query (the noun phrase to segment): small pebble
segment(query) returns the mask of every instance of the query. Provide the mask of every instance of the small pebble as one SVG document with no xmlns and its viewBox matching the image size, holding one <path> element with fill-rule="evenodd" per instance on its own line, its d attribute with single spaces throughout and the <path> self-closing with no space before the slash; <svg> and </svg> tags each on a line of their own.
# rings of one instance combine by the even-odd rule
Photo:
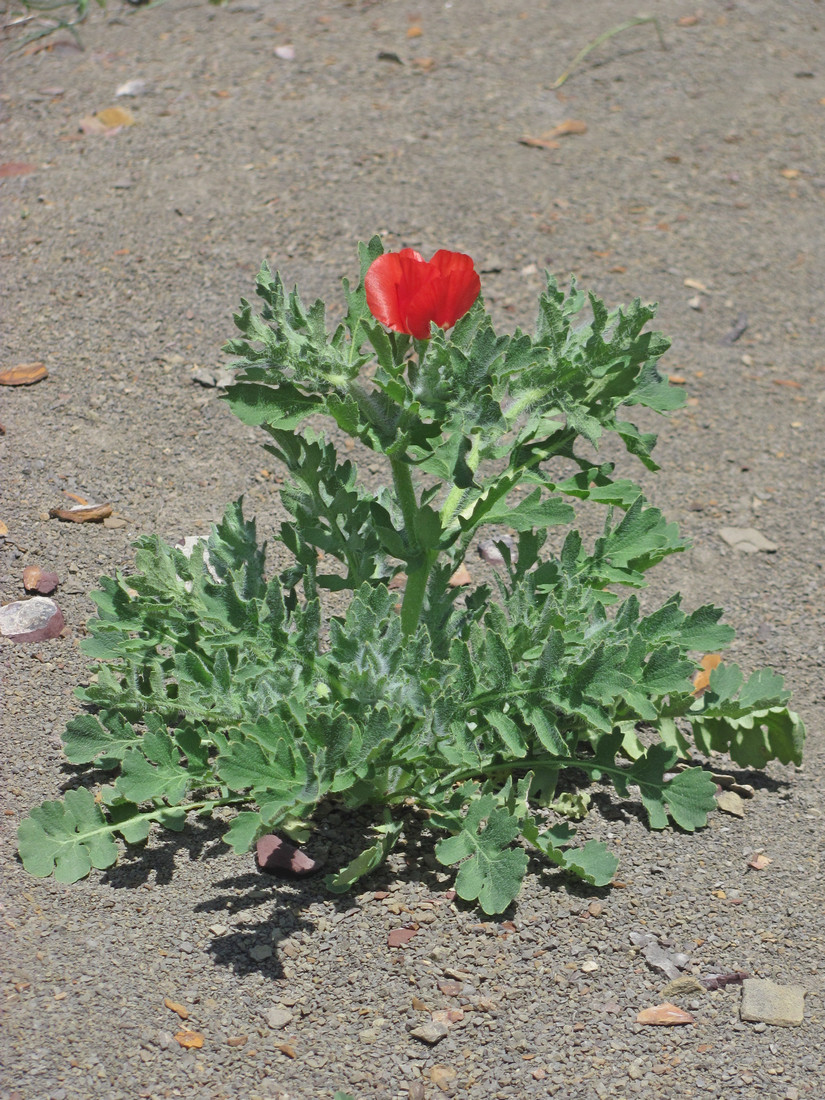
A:
<svg viewBox="0 0 825 1100">
<path fill-rule="evenodd" d="M 434 1045 L 447 1036 L 448 1032 L 448 1027 L 443 1023 L 435 1021 L 429 1021 L 411 1030 L 409 1034 L 414 1038 L 418 1039 L 430 1045 Z"/>
<path fill-rule="evenodd" d="M 270 1028 L 277 1030 L 284 1028 L 293 1021 L 293 1015 L 289 1010 L 276 1007 L 272 1007 L 266 1011 L 264 1015 L 267 1023 Z"/>
</svg>

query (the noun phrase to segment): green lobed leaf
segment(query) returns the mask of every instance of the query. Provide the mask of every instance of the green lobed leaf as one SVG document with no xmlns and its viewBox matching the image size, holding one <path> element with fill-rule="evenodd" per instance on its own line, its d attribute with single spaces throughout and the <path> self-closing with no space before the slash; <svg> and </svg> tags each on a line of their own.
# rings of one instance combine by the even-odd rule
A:
<svg viewBox="0 0 825 1100">
<path fill-rule="evenodd" d="M 576 833 L 566 825 L 557 826 L 541 831 L 536 821 L 531 816 L 523 824 L 522 831 L 525 838 L 554 863 L 578 878 L 595 886 L 606 886 L 612 881 L 619 862 L 603 843 L 591 839 L 579 848 L 570 847 L 569 842 Z"/>
<path fill-rule="evenodd" d="M 772 707 L 743 714 L 738 717 L 720 717 L 688 714 L 697 747 L 704 753 L 727 753 L 734 762 L 742 766 L 761 769 L 773 758 L 784 764 L 801 764 L 806 733 L 804 724 L 796 713 L 785 707 Z"/>
<path fill-rule="evenodd" d="M 232 821 L 223 838 L 225 843 L 232 847 L 236 854 L 246 853 L 269 826 L 264 822 L 260 813 L 256 811 L 240 811 Z"/>
<path fill-rule="evenodd" d="M 111 866 L 117 860 L 117 847 L 112 837 L 112 829 L 91 793 L 85 788 L 67 791 L 63 801 L 48 801 L 36 808 L 23 820 L 18 831 L 19 852 L 26 870 L 37 877 L 45 877 L 53 873 L 57 881 L 65 883 L 75 882 L 87 875 L 93 867 L 101 869 Z"/>
<path fill-rule="evenodd" d="M 465 900 L 472 901 L 477 899 L 484 912 L 490 914 L 503 912 L 518 894 L 527 867 L 528 855 L 523 849 L 509 847 L 519 832 L 519 819 L 502 808 L 496 808 L 494 797 L 487 793 L 471 801 L 458 833 L 440 842 L 435 849 L 436 858 L 444 865 L 461 864 L 455 883 L 456 893 Z"/>
<path fill-rule="evenodd" d="M 181 751 L 166 730 L 157 725 L 148 729 L 139 748 L 129 750 L 123 757 L 121 774 L 116 783 L 116 788 L 125 799 L 134 803 L 162 799 L 174 805 L 181 801 L 189 787 L 190 776 L 181 763 Z"/>
</svg>

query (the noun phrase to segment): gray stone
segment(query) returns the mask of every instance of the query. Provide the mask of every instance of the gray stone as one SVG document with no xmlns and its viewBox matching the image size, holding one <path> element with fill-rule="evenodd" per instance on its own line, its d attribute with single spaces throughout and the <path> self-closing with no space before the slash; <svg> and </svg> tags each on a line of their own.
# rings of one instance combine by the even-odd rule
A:
<svg viewBox="0 0 825 1100">
<path fill-rule="evenodd" d="M 0 607 L 0 633 L 17 643 L 31 643 L 52 639 L 58 636 L 65 626 L 61 610 L 54 600 L 46 597 L 37 596 L 27 600 L 15 601 Z"/>
<path fill-rule="evenodd" d="M 782 986 L 765 979 L 745 979 L 743 983 L 743 990 L 740 1008 L 740 1018 L 747 1022 L 761 1022 L 777 1026 L 797 1026 L 802 1024 L 804 1016 L 804 999 L 807 991 L 799 985 Z"/>
<path fill-rule="evenodd" d="M 777 552 L 778 546 L 764 536 L 757 530 L 753 528 L 742 528 L 724 527 L 719 530 L 719 534 L 723 541 L 738 551 L 749 553 L 762 552 L 773 553 Z"/>
<path fill-rule="evenodd" d="M 276 1030 L 284 1028 L 290 1024 L 293 1019 L 293 1015 L 289 1010 L 277 1007 L 272 1007 L 263 1014 L 269 1027 Z"/>
<path fill-rule="evenodd" d="M 413 1037 L 431 1045 L 435 1045 L 448 1034 L 448 1027 L 443 1023 L 435 1021 L 429 1021 L 411 1030 L 409 1034 Z"/>
<path fill-rule="evenodd" d="M 254 961 L 261 962 L 271 958 L 273 954 L 273 950 L 271 946 L 267 945 L 256 945 L 250 949 L 249 954 Z"/>
</svg>

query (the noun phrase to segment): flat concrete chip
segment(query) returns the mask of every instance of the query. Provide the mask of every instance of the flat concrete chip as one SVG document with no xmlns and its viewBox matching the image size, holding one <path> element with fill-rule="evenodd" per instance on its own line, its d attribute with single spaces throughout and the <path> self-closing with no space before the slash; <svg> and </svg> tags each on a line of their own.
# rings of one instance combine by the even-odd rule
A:
<svg viewBox="0 0 825 1100">
<path fill-rule="evenodd" d="M 777 1026 L 798 1026 L 802 1024 L 804 1016 L 804 1001 L 806 990 L 799 985 L 781 986 L 768 980 L 756 979 L 744 979 L 740 1009 L 740 1018 L 747 1022 L 761 1022 Z"/>
<path fill-rule="evenodd" d="M 741 528 L 723 527 L 718 532 L 723 541 L 733 548 L 741 552 L 752 553 L 762 552 L 773 553 L 778 550 L 778 545 L 768 539 L 757 530 L 753 528 Z"/>
</svg>

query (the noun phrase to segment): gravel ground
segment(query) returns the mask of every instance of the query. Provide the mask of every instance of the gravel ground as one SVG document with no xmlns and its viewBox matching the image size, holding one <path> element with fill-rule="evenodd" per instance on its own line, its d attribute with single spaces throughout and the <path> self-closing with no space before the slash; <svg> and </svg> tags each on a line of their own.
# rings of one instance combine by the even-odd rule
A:
<svg viewBox="0 0 825 1100">
<path fill-rule="evenodd" d="M 216 8 L 201 0 L 172 0 L 151 9 L 111 5 L 82 27 L 82 52 L 61 34 L 4 61 L 2 161 L 35 165 L 30 173 L 0 177 L 0 243 L 5 267 L 2 367 L 42 360 L 50 377 L 34 386 L 1 389 L 0 600 L 22 598 L 22 568 L 33 563 L 59 573 L 65 636 L 29 646 L 0 639 L 4 809 L 0 872 L 4 1014 L 0 1095 L 5 1100 L 152 1098 L 321 1100 L 344 1088 L 358 1100 L 521 1097 L 817 1099 L 825 1094 L 822 1044 L 825 898 L 820 869 L 823 756 L 825 365 L 822 312 L 825 82 L 822 5 L 806 0 L 704 0 L 702 11 L 668 0 L 656 5 L 668 51 L 648 24 L 621 33 L 592 52 L 557 92 L 551 86 L 582 46 L 637 13 L 629 2 L 420 0 L 252 0 Z M 129 567 L 135 536 L 154 531 L 169 539 L 203 532 L 241 492 L 265 532 L 279 517 L 272 461 L 193 372 L 218 368 L 236 304 L 265 256 L 308 296 L 340 301 L 339 276 L 355 274 L 354 242 L 380 230 L 390 246 L 463 249 L 477 258 L 486 298 L 504 325 L 531 324 L 542 268 L 577 277 L 613 305 L 635 296 L 660 301 L 659 326 L 674 339 L 665 368 L 685 380 L 689 404 L 662 428 L 659 475 L 647 490 L 693 541 L 693 550 L 661 567 L 651 600 L 681 588 L 687 605 L 720 602 L 739 634 L 733 655 L 747 671 L 767 663 L 785 675 L 810 734 L 805 766 L 744 777 L 756 787 L 744 820 L 718 813 L 702 833 L 650 835 L 635 805 L 618 805 L 602 793 L 581 834 L 607 839 L 621 857 L 621 887 L 589 892 L 536 863 L 513 910 L 495 922 L 452 900 L 427 838 L 370 879 L 363 894 L 333 899 L 314 878 L 283 885 L 222 846 L 216 824 L 198 824 L 182 837 L 164 833 L 112 870 L 70 887 L 27 877 L 15 858 L 18 821 L 66 780 L 59 735 L 77 707 L 71 693 L 91 672 L 78 647 L 98 574 Z M 807 990 L 804 1024 L 791 1028 L 739 1021 L 739 986 L 682 998 L 695 1023 L 666 1029 L 636 1024 L 638 1011 L 661 1002 L 665 979 L 634 947 L 629 933 L 647 932 L 688 957 L 687 974 L 738 970 Z M 113 505 L 124 526 L 73 525 L 46 518 L 69 492 Z M 353 854 L 366 822 L 327 816 L 316 842 L 333 864 Z M 723 526 L 755 527 L 779 546 L 775 554 L 739 554 L 718 537 Z M 137 123 L 110 136 L 80 133 L 82 117 L 127 104 Z M 409 1035 L 439 1011 L 464 1012 L 434 1046 Z M 552 149 L 520 145 L 571 117 L 588 125 Z M 405 947 L 388 948 L 387 933 L 410 920 L 420 928 Z M 202 1049 L 184 1050 L 173 1036 L 187 1027 L 205 1036 Z M 143 95 L 116 99 L 120 84 L 145 80 Z M 761 850 L 773 861 L 761 872 L 746 865 Z M 744 314 L 748 326 L 735 342 L 722 342 Z"/>
</svg>

